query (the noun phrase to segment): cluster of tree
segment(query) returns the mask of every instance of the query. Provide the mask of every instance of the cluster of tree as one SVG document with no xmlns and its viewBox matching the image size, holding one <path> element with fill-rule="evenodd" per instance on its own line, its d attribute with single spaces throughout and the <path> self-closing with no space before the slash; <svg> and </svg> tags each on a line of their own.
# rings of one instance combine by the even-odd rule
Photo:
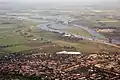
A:
<svg viewBox="0 0 120 80">
<path fill-rule="evenodd" d="M 9 47 L 18 46 L 22 44 L 16 44 L 6 45 L 2 45 L 1 43 L 0 48 L 5 48 Z"/>
</svg>

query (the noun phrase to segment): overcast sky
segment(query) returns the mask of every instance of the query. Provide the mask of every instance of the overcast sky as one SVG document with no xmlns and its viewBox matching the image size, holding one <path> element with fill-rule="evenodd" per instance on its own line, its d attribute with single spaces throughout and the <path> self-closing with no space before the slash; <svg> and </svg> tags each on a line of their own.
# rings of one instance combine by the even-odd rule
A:
<svg viewBox="0 0 120 80">
<path fill-rule="evenodd" d="M 29 2 L 98 2 L 109 1 L 109 2 L 113 1 L 114 2 L 118 0 L 0 0 L 0 1 L 4 2 L 2 1 L 9 1 L 9 2 L 13 1 L 17 2 L 16 1 Z"/>
<path fill-rule="evenodd" d="M 27 2 L 36 3 L 54 3 L 55 2 L 60 3 L 58 2 L 67 3 L 80 3 L 85 4 L 83 3 L 92 4 L 101 4 L 105 3 L 107 6 L 110 2 L 111 4 L 115 2 L 116 3 L 120 3 L 116 1 L 120 1 L 120 0 L 0 0 L 0 2 L 18 2 L 29 3 Z M 107 3 L 108 3 L 108 4 L 107 5 Z"/>
</svg>

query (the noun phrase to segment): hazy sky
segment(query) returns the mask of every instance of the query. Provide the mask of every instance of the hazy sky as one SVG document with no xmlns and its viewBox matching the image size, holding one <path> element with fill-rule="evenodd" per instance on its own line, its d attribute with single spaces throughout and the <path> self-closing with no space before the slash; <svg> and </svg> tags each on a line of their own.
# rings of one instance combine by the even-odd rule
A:
<svg viewBox="0 0 120 80">
<path fill-rule="evenodd" d="M 116 3 L 118 1 L 120 1 L 120 0 L 4 0 L 0 0 L 0 2 L 20 2 L 29 3 L 27 2 L 35 3 L 42 2 L 40 3 L 44 3 L 48 2 L 47 3 L 51 2 L 51 3 L 56 2 L 60 3 L 58 2 L 69 3 L 87 3 L 94 4 L 99 3 L 97 4 L 102 3 L 106 3 L 106 2 L 109 3 L 114 3 L 115 2 Z M 118 3 L 119 3 L 120 2 L 118 2 Z M 108 5 L 109 4 L 107 4 L 107 5 Z"/>
<path fill-rule="evenodd" d="M 11 2 L 12 1 L 16 1 L 29 2 L 100 2 L 107 1 L 111 2 L 111 1 L 115 2 L 113 1 L 118 1 L 116 0 L 0 0 L 1 1 L 7 1 Z"/>
</svg>

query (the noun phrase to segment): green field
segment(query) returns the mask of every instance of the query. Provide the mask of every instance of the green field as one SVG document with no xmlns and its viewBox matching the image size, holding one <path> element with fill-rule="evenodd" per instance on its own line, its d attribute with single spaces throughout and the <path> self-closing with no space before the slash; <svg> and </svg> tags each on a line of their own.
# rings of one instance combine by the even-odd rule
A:
<svg viewBox="0 0 120 80">
<path fill-rule="evenodd" d="M 120 22 L 117 20 L 105 18 L 102 18 L 97 21 L 102 22 L 110 22 L 114 23 L 115 22 Z"/>
<path fill-rule="evenodd" d="M 61 41 L 56 41 L 55 43 L 60 45 L 61 47 L 66 46 L 71 46 L 76 48 L 78 52 L 79 51 L 85 53 L 94 53 L 107 52 L 120 52 L 120 49 L 110 46 L 103 44 L 95 42 L 84 40 L 78 42 L 77 43 L 75 42 Z"/>
<path fill-rule="evenodd" d="M 42 38 L 44 38 L 42 39 L 46 41 L 47 40 L 52 40 L 50 41 L 55 40 L 59 39 L 58 38 L 58 35 L 54 33 L 48 31 L 42 30 L 39 28 L 35 27 L 33 28 L 31 33 L 35 35 L 36 35 L 36 37 L 40 39 Z"/>
<path fill-rule="evenodd" d="M 23 21 L 20 25 L 20 23 L 10 24 L 0 24 L 0 45 L 9 45 L 22 44 L 20 46 L 16 46 L 5 48 L 4 50 L 12 52 L 17 52 L 27 50 L 31 48 L 32 47 L 30 47 L 26 45 L 28 42 L 25 38 L 15 31 L 17 31 L 19 29 L 23 29 L 23 26 L 25 28 L 31 25 L 32 25 L 32 23 L 24 22 Z M 22 27 L 19 27 L 20 26 Z"/>
<path fill-rule="evenodd" d="M 56 51 L 65 50 L 69 50 L 62 47 L 67 46 L 69 47 L 70 46 L 74 47 L 74 49 L 70 49 L 74 51 L 75 50 L 86 53 L 97 53 L 102 51 L 111 52 L 116 52 L 114 51 L 120 52 L 120 50 L 114 47 L 113 47 L 106 45 L 94 42 L 83 40 L 76 42 L 69 41 L 65 40 L 62 40 L 58 34 L 51 32 L 40 29 L 38 27 L 34 27 L 36 26 L 36 24 L 32 22 L 28 22 L 24 21 L 26 22 L 22 21 L 24 22 L 13 24 L 0 24 L 0 44 L 3 45 L 8 45 L 21 44 L 17 46 L 8 47 L 3 49 L 3 50 L 11 52 L 18 52 L 27 50 L 35 48 L 44 48 L 40 51 L 43 52 L 51 52 L 51 53 Z M 63 30 L 67 31 L 69 33 L 79 35 L 88 37 L 92 37 L 93 36 L 89 34 L 86 30 L 79 28 L 68 28 Z M 41 43 L 48 42 L 46 41 L 50 41 L 53 43 L 51 44 L 47 44 L 43 45 L 43 44 L 41 46 Z M 30 35 L 31 35 L 33 35 L 30 37 L 26 37 Z M 18 30 L 19 30 L 19 32 L 15 32 Z M 33 40 L 33 39 L 37 39 L 38 40 Z M 56 45 L 54 48 L 53 45 Z"/>
<path fill-rule="evenodd" d="M 77 35 L 89 37 L 92 37 L 92 35 L 87 31 L 81 28 L 79 28 L 73 27 L 75 28 L 71 28 L 65 29 L 66 32 Z"/>
<path fill-rule="evenodd" d="M 19 45 L 21 46 L 16 46 L 5 48 L 3 49 L 10 52 L 18 52 L 27 50 L 31 49 L 31 48 L 25 45 Z"/>
</svg>

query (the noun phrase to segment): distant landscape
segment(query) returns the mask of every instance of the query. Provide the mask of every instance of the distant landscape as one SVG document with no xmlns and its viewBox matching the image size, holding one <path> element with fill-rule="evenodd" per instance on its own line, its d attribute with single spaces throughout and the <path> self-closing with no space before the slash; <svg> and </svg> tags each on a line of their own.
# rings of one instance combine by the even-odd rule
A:
<svg viewBox="0 0 120 80">
<path fill-rule="evenodd" d="M 60 4 L 56 2 L 52 3 L 44 3 L 46 2 L 40 3 L 29 1 L 25 2 L 21 0 L 20 2 L 18 1 L 6 1 L 0 2 L 0 66 L 1 68 L 3 66 L 2 63 L 6 59 L 8 59 L 8 63 L 7 60 L 3 63 L 4 65 L 10 63 L 14 63 L 14 60 L 12 60 L 13 55 L 15 54 L 20 61 L 21 62 L 22 62 L 21 58 L 23 58 L 23 62 L 26 63 L 29 58 L 33 59 L 34 61 L 34 58 L 28 55 L 40 54 L 40 56 L 36 56 L 36 58 L 45 59 L 50 58 L 50 60 L 54 58 L 53 62 L 57 62 L 55 58 L 54 57 L 56 52 L 66 51 L 69 52 L 79 52 L 84 56 L 85 56 L 89 59 L 94 60 L 88 57 L 92 54 L 96 54 L 100 56 L 94 59 L 96 60 L 100 57 L 103 56 L 108 56 L 109 53 L 115 53 L 115 54 L 120 53 L 120 7 L 118 4 L 119 1 L 114 2 L 110 1 L 102 2 L 101 3 L 97 2 L 92 4 L 92 2 L 87 2 L 87 3 L 83 1 L 83 5 L 82 2 L 72 4 L 72 1 L 70 4 L 64 3 L 65 4 Z M 69 58 L 74 58 L 70 56 L 68 56 L 70 57 L 65 59 L 69 61 Z M 10 76 L 8 73 L 7 77 L 13 76 L 10 72 Z M 22 75 L 24 80 L 28 80 L 25 78 L 28 78 Z M 77 56 L 73 56 L 77 59 L 79 57 Z M 21 77 L 21 74 L 16 76 Z M 106 3 L 111 5 L 105 5 Z M 110 54 L 110 56 L 113 56 L 113 54 Z M 0 72 L 3 70 L 0 68 Z M 20 77 L 18 80 L 22 80 Z M 34 80 L 39 80 L 40 78 L 36 79 Z M 15 79 L 9 79 L 11 80 L 17 80 Z M 120 56 L 116 57 L 115 56 L 113 57 L 117 58 Z M 3 80 L 5 80 L 1 78 L 1 73 L 0 78 Z M 9 63 L 9 60 L 12 61 Z M 79 80 L 83 80 L 85 79 L 81 79 Z M 43 57 L 41 57 L 42 54 Z M 58 54 L 57 57 L 59 57 Z M 51 77 L 50 74 L 49 77 Z M 52 57 L 49 56 L 51 55 Z M 98 63 L 100 62 L 99 60 Z M 33 80 L 35 79 L 30 79 Z"/>
</svg>

